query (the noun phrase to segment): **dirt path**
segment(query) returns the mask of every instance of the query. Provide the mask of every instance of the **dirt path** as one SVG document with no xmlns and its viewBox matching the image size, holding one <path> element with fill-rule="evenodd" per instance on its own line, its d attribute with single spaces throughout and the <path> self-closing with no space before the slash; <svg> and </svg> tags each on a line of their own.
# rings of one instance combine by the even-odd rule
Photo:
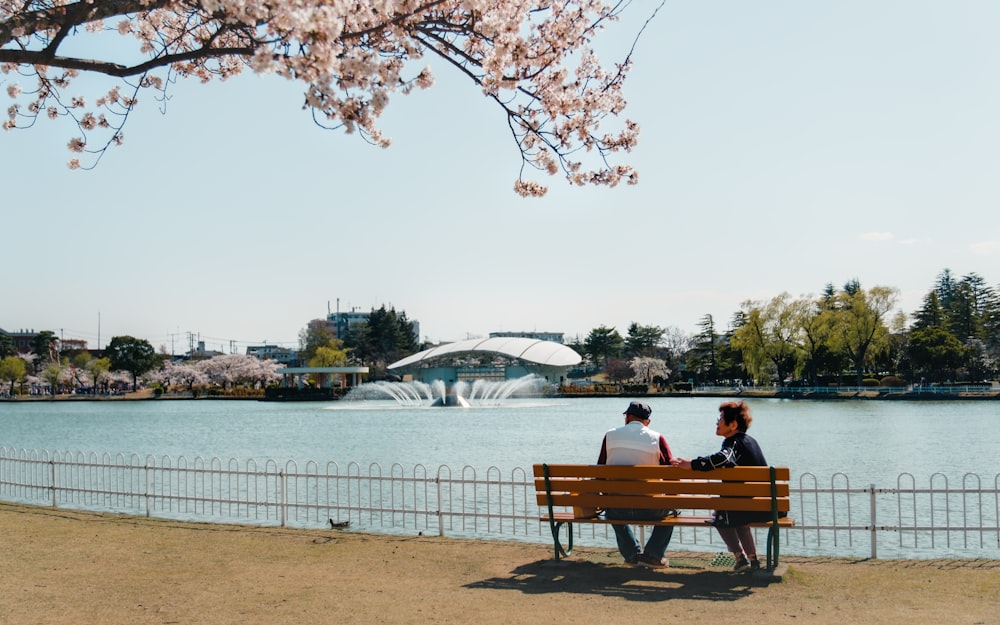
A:
<svg viewBox="0 0 1000 625">
<path fill-rule="evenodd" d="M 548 546 L 507 542 L 377 535 L 331 530 L 299 530 L 189 523 L 51 509 L 0 503 L 0 534 L 3 538 L 3 574 L 0 578 L 0 625 L 223 624 L 258 625 L 335 623 L 339 625 L 384 623 L 569 624 L 600 622 L 655 623 L 674 622 L 707 623 L 723 620 L 804 624 L 868 623 L 1000 624 L 1000 560 L 875 561 L 785 557 L 790 570 L 782 583 L 764 583 L 711 566 L 712 555 L 670 552 L 672 567 L 662 572 L 623 566 L 617 554 L 605 549 L 579 549 L 571 560 L 554 563 Z"/>
</svg>

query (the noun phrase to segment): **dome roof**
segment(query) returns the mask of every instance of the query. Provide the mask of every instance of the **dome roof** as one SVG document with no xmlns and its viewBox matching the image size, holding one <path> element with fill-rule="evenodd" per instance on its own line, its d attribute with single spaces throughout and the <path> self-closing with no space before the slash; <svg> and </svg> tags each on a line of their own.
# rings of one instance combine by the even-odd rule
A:
<svg viewBox="0 0 1000 625">
<path fill-rule="evenodd" d="M 417 353 L 388 365 L 388 370 L 413 366 L 428 360 L 456 354 L 472 352 L 489 352 L 503 355 L 540 365 L 567 367 L 577 365 L 582 361 L 582 357 L 572 349 L 560 343 L 528 338 L 495 337 L 491 338 L 466 340 L 441 345 Z"/>
</svg>

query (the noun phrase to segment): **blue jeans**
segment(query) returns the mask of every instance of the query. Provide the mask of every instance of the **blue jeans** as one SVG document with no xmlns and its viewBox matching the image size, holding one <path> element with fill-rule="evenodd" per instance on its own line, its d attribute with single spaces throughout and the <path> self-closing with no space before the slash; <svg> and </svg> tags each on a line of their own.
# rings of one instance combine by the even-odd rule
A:
<svg viewBox="0 0 1000 625">
<path fill-rule="evenodd" d="M 612 526 L 615 532 L 619 552 L 626 560 L 630 560 L 640 553 L 644 553 L 656 559 L 663 558 L 673 533 L 673 526 L 654 526 L 643 551 L 630 526 L 625 524 L 616 524 Z M 637 521 L 661 519 L 669 514 L 670 510 L 616 509 L 607 509 L 604 517 L 610 520 L 622 520 Z"/>
</svg>

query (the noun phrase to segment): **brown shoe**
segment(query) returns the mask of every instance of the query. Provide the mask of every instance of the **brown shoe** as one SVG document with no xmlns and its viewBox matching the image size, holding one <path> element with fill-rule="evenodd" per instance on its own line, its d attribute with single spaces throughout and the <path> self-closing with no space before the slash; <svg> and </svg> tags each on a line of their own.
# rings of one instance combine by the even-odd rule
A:
<svg viewBox="0 0 1000 625">
<path fill-rule="evenodd" d="M 670 565 L 666 558 L 655 558 L 646 554 L 639 554 L 637 557 L 637 564 L 645 567 L 657 569 L 662 568 L 666 568 Z"/>
</svg>

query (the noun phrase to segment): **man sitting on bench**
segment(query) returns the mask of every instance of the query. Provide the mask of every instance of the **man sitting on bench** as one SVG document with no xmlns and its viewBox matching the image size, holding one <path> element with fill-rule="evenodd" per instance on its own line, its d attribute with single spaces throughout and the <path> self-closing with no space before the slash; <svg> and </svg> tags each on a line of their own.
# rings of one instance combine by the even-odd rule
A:
<svg viewBox="0 0 1000 625">
<path fill-rule="evenodd" d="M 605 434 L 597 464 L 618 465 L 647 465 L 651 464 L 670 465 L 673 458 L 666 440 L 662 434 L 649 428 L 651 409 L 646 403 L 633 401 L 624 413 L 625 425 L 610 430 Z M 613 524 L 619 551 L 627 563 L 654 568 L 662 568 L 668 565 L 664 556 L 673 532 L 673 526 L 654 526 L 643 551 L 630 526 L 626 524 Z M 636 521 L 660 519 L 671 514 L 672 510 L 609 509 L 604 512 L 606 519 Z"/>
</svg>

